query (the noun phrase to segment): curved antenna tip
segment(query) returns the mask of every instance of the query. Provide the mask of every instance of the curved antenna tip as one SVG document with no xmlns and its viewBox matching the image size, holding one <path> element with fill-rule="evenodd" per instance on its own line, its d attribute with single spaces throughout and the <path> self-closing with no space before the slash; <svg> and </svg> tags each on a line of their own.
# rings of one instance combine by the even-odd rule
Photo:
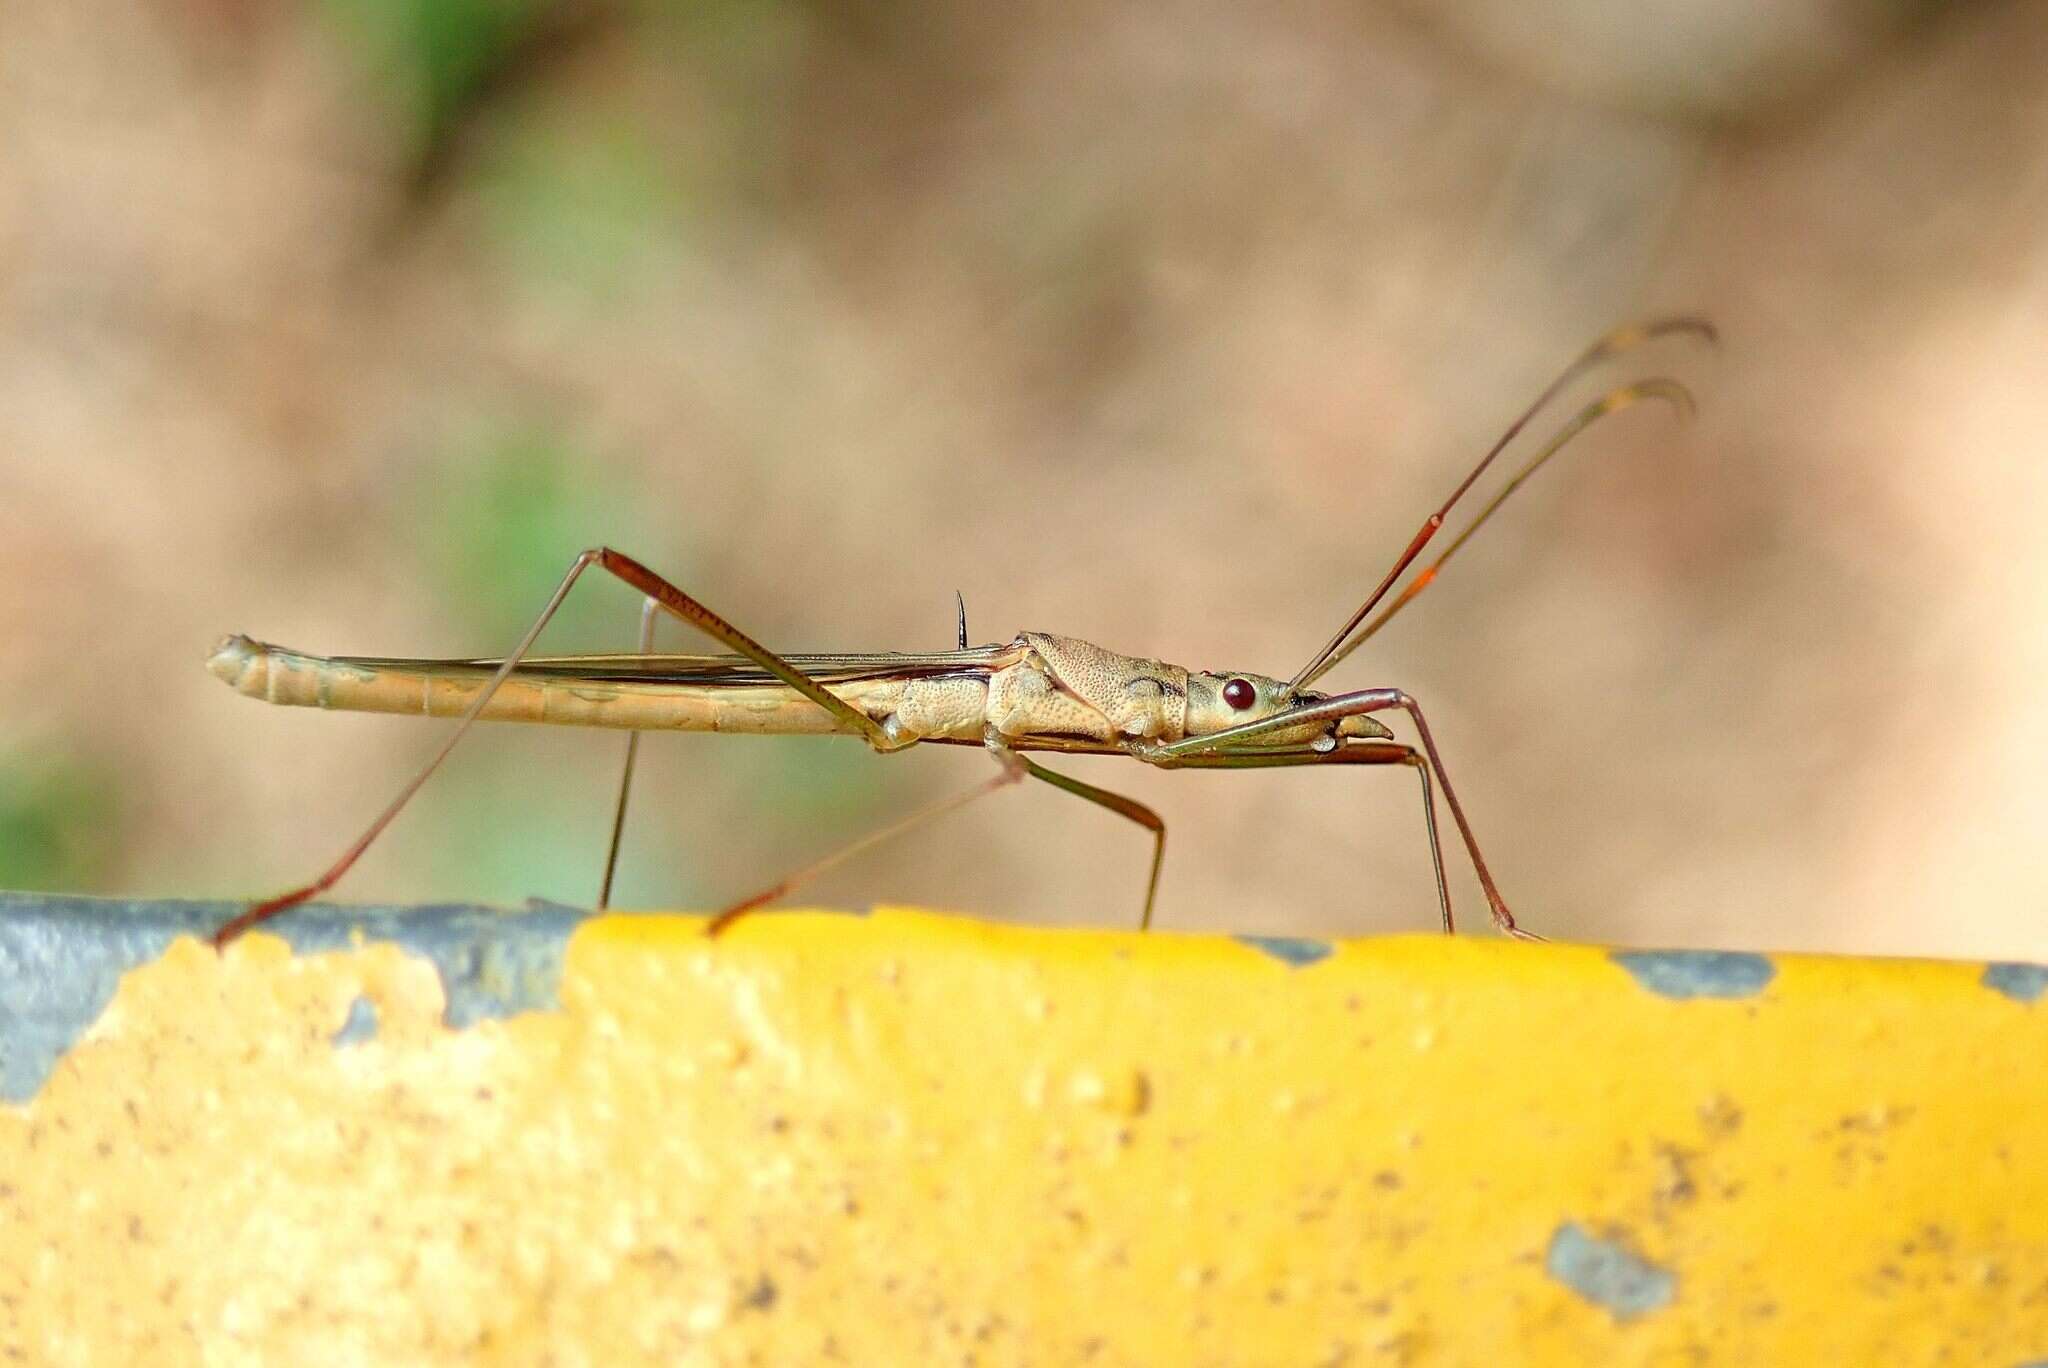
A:
<svg viewBox="0 0 2048 1368">
<path fill-rule="evenodd" d="M 1670 404 L 1682 422 L 1690 422 L 1697 417 L 1697 403 L 1690 390 L 1678 382 L 1666 377 L 1653 377 L 1612 390 L 1597 401 L 1591 417 L 1606 416 L 1645 399 L 1660 399 Z"/>
<path fill-rule="evenodd" d="M 1720 332 L 1714 323 L 1702 315 L 1682 314 L 1649 319 L 1622 325 L 1596 341 L 1581 360 L 1582 366 L 1628 350 L 1661 337 L 1677 334 L 1689 334 L 1715 348 L 1719 346 Z"/>
</svg>

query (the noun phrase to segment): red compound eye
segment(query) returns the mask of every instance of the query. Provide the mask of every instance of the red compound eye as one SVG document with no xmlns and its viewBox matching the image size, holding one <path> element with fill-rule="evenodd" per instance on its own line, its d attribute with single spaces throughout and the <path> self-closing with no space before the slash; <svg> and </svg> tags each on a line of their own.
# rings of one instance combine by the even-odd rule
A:
<svg viewBox="0 0 2048 1368">
<path fill-rule="evenodd" d="M 1256 699 L 1256 691 L 1248 681 L 1241 678 L 1232 678 L 1223 686 L 1222 697 L 1225 703 L 1234 710 L 1244 711 L 1252 707 Z"/>
</svg>

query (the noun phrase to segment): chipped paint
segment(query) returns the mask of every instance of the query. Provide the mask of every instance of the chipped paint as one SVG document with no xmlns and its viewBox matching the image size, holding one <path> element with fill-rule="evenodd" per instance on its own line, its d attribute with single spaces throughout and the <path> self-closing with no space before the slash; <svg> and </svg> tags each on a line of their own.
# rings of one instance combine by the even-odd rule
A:
<svg viewBox="0 0 2048 1368">
<path fill-rule="evenodd" d="M 2034 1003 L 2048 990 L 2048 966 L 2014 962 L 2003 962 L 1986 965 L 1981 980 L 1985 986 L 2018 1002 Z"/>
<path fill-rule="evenodd" d="M 1242 935 L 1235 938 L 1240 942 L 1274 957 L 1293 967 L 1306 967 L 1327 958 L 1333 951 L 1329 941 L 1305 938 Z"/>
<path fill-rule="evenodd" d="M 358 994 L 351 1003 L 348 1015 L 343 1025 L 330 1039 L 338 1049 L 366 1042 L 375 1038 L 378 1030 L 378 1014 L 374 1003 L 367 995 Z"/>
<path fill-rule="evenodd" d="M 1555 1231 L 1546 1252 L 1545 1267 L 1551 1276 L 1624 1321 L 1669 1306 L 1677 1288 L 1677 1276 L 1641 1257 L 1620 1240 L 1597 1237 L 1575 1222 L 1566 1222 Z"/>
<path fill-rule="evenodd" d="M 1760 954 L 1701 950 L 1661 950 L 1653 951 L 1615 951 L 1611 956 L 1643 987 L 1662 996 L 1681 1000 L 1695 998 L 1739 999 L 1755 996 L 1770 982 L 1776 971 L 1770 959 Z"/>
<path fill-rule="evenodd" d="M 2048 1013 L 1984 990 L 1982 965 L 1775 955 L 1767 989 L 1731 1009 L 1685 1007 L 1643 987 L 1600 948 L 1425 937 L 1321 942 L 1310 973 L 1234 937 L 1027 929 L 883 908 L 867 919 L 789 911 L 707 940 L 701 918 L 315 908 L 220 954 L 187 938 L 113 976 L 112 995 L 24 1105 L 0 1105 L 0 1357 L 106 1362 L 305 1361 L 340 1343 L 368 1362 L 514 1356 L 580 1362 L 842 1362 L 1987 1363 L 2012 1368 L 2048 1345 L 2048 1171 L 2028 1161 L 2048 1096 Z M 230 909 L 200 905 L 133 918 L 80 900 L 17 899 L 14 919 L 94 945 L 125 927 L 206 929 Z M 0 1043 L 32 1002 L 18 927 L 0 955 Z M 481 986 L 462 1012 L 443 988 L 467 976 Z"/>
<path fill-rule="evenodd" d="M 167 900 L 136 903 L 90 898 L 0 893 L 0 1100 L 23 1101 L 35 1094 L 65 1051 L 102 1014 L 124 973 L 158 958 L 179 935 L 204 937 L 241 907 L 237 904 Z M 462 904 L 404 909 L 318 905 L 300 908 L 275 926 L 300 955 L 347 948 L 360 936 L 391 940 L 432 960 L 440 973 L 447 1001 L 446 1024 L 457 1029 L 523 1012 L 555 1009 L 567 936 L 590 914 L 557 904 L 538 904 L 520 911 Z"/>
</svg>

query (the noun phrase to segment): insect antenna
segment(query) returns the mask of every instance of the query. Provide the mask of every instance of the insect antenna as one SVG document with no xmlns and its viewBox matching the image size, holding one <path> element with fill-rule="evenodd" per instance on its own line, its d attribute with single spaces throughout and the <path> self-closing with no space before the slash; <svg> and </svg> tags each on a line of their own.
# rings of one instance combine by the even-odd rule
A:
<svg viewBox="0 0 2048 1368">
<path fill-rule="evenodd" d="M 1692 394 L 1674 380 L 1658 377 L 1619 387 L 1578 411 L 1486 504 L 1472 522 L 1377 615 L 1324 661 L 1316 675 L 1329 671 L 1380 630 L 1399 611 L 1433 583 L 1445 562 L 1458 551 L 1514 492 L 1548 460 L 1595 421 L 1645 399 L 1664 399 L 1688 422 L 1696 412 Z"/>
<path fill-rule="evenodd" d="M 1713 345 L 1719 341 L 1716 329 L 1704 318 L 1682 315 L 1625 325 L 1599 338 L 1568 366 L 1521 412 L 1456 488 L 1427 519 L 1373 591 L 1328 642 L 1291 680 L 1289 688 L 1299 690 L 1332 668 L 1429 583 L 1445 560 L 1481 525 L 1515 488 L 1582 430 L 1600 418 L 1647 397 L 1663 397 L 1689 416 L 1693 406 L 1690 395 L 1674 381 L 1657 379 L 1615 389 L 1576 414 L 1486 507 L 1470 527 L 1362 635 L 1352 636 L 1442 528 L 1447 515 L 1525 427 L 1556 395 L 1591 367 L 1655 338 L 1687 332 Z"/>
</svg>

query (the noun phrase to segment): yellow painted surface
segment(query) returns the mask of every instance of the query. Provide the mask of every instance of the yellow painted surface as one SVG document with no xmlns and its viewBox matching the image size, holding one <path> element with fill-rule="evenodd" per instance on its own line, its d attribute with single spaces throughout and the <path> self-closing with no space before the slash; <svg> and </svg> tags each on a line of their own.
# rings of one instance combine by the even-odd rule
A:
<svg viewBox="0 0 2048 1368">
<path fill-rule="evenodd" d="M 714 944 L 687 918 L 598 918 L 571 939 L 559 1009 L 449 1031 L 434 969 L 387 943 L 295 959 L 281 940 L 255 935 L 221 958 L 190 939 L 127 977 L 111 1007 L 26 1105 L 0 1108 L 0 1349 L 34 1362 L 928 1363 L 2021 1364 L 2048 1357 L 2048 1008 L 1990 990 L 1979 965 L 1779 957 L 1760 992 L 1731 1000 L 1661 997 L 1600 949 L 1419 938 L 1349 942 L 1304 968 L 1231 938 L 1036 931 L 898 913 L 760 916 Z M 1552 1266 L 1573 1240 L 1619 1254 L 1622 1293 L 1655 1304 L 1617 1311 Z M 359 993 L 378 1008 L 374 1038 L 333 1044 Z"/>
</svg>

